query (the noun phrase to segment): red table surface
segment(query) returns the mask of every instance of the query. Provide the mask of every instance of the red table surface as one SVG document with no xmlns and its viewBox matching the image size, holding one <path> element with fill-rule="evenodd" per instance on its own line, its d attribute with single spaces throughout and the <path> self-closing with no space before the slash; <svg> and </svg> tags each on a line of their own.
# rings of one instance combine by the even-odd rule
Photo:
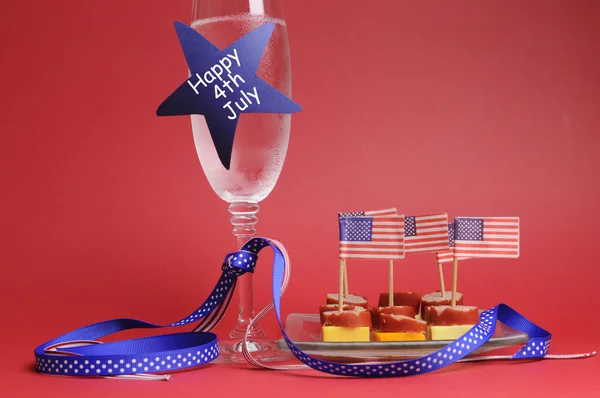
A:
<svg viewBox="0 0 600 398">
<path fill-rule="evenodd" d="M 579 360 L 544 360 L 540 362 L 495 362 L 456 364 L 441 371 L 419 376 L 389 379 L 362 379 L 337 377 L 314 371 L 281 371 L 261 370 L 245 365 L 226 365 L 218 364 L 206 365 L 195 370 L 172 374 L 170 381 L 142 381 L 95 379 L 78 379 L 34 374 L 28 350 L 9 349 L 9 356 L 2 359 L 11 363 L 11 370 L 2 370 L 2 388 L 7 397 L 35 396 L 58 397 L 103 397 L 112 396 L 135 397 L 170 397 L 179 395 L 272 397 L 281 396 L 351 397 L 368 396 L 396 396 L 400 393 L 409 396 L 440 393 L 446 396 L 502 397 L 507 396 L 521 397 L 532 396 L 559 397 L 597 397 L 600 390 L 600 382 L 597 376 L 600 369 L 598 358 Z M 595 344 L 575 343 L 564 343 L 564 339 L 552 350 L 562 352 L 586 349 Z"/>
<path fill-rule="evenodd" d="M 295 266 L 288 291 L 283 299 L 283 314 L 314 312 L 337 287 L 338 239 L 335 213 L 395 207 L 406 216 L 445 211 L 451 216 L 521 216 L 521 258 L 461 261 L 458 286 L 467 303 L 486 309 L 503 301 L 553 334 L 552 354 L 598 350 L 599 306 L 598 237 L 600 189 L 600 1 L 492 0 L 419 1 L 284 0 L 292 60 L 293 98 L 304 110 L 293 116 L 290 146 L 282 174 L 272 194 L 260 206 L 258 232 L 284 242 Z M 223 255 L 235 249 L 225 204 L 212 191 L 197 160 L 188 117 L 156 118 L 155 109 L 185 77 L 186 65 L 173 29 L 173 21 L 189 22 L 191 0 L 3 1 L 0 13 L 1 58 L 0 85 L 0 338 L 0 396 L 168 396 L 209 394 L 273 396 L 374 396 L 402 394 L 504 396 L 599 396 L 599 359 L 457 365 L 440 372 L 411 378 L 376 380 L 335 379 L 313 372 L 265 372 L 216 365 L 176 375 L 168 382 L 89 380 L 42 376 L 33 371 L 33 348 L 67 331 L 108 318 L 131 317 L 157 323 L 171 322 L 189 314 L 203 301 L 217 279 Z M 395 265 L 396 290 L 434 291 L 437 287 L 437 268 L 432 254 L 411 256 Z M 387 285 L 385 261 L 348 261 L 350 289 L 374 302 Z M 257 307 L 270 300 L 269 254 L 261 256 L 255 279 Z M 235 321 L 236 303 L 216 332 L 224 337 Z M 262 325 L 275 337 L 278 330 L 272 313 Z M 445 266 L 446 284 L 450 285 L 451 268 Z"/>
</svg>

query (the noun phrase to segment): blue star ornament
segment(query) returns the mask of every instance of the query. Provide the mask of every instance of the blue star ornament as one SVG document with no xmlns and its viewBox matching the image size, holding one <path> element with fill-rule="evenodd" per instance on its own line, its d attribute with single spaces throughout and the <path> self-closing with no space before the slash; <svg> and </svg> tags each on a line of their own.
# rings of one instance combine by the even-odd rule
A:
<svg viewBox="0 0 600 398">
<path fill-rule="evenodd" d="M 167 98 L 161 103 L 157 110 L 157 116 L 204 115 L 206 122 L 219 157 L 224 167 L 229 171 L 235 133 L 239 118 L 242 113 L 274 113 L 289 114 L 301 111 L 301 107 L 289 98 L 256 75 L 261 59 L 275 27 L 273 23 L 268 22 L 251 31 L 222 51 L 192 28 L 180 22 L 175 22 L 175 29 L 190 71 L 190 78 L 184 82 Z"/>
</svg>

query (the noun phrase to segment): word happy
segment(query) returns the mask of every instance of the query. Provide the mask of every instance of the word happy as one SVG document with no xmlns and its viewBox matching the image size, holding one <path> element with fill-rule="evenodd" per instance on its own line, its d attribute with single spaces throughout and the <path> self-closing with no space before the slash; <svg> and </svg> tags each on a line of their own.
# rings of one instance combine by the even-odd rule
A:
<svg viewBox="0 0 600 398">
<path fill-rule="evenodd" d="M 235 109 L 230 99 L 223 105 L 223 109 L 229 110 L 228 119 L 232 120 L 237 118 L 236 108 L 241 112 L 247 109 L 249 105 L 253 104 L 252 98 L 260 105 L 260 99 L 256 87 L 252 87 L 252 91 L 245 91 L 240 88 L 240 84 L 246 81 L 238 74 L 232 75 L 231 67 L 235 64 L 231 61 L 234 60 L 238 67 L 241 67 L 239 56 L 235 47 L 232 54 L 228 54 L 207 70 L 202 76 L 198 73 L 195 74 L 197 81 L 194 85 L 189 78 L 187 82 L 197 95 L 199 95 L 198 87 L 203 86 L 207 88 L 213 83 L 214 96 L 215 100 L 222 98 L 226 98 L 233 93 L 238 95 L 237 100 L 234 101 Z"/>
</svg>

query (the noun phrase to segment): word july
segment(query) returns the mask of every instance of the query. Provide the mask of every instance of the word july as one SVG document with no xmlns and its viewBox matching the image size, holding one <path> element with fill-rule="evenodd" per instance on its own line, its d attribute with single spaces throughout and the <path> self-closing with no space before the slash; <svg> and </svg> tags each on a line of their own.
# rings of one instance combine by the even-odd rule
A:
<svg viewBox="0 0 600 398">
<path fill-rule="evenodd" d="M 199 95 L 198 87 L 201 85 L 208 89 L 210 84 L 214 83 L 214 98 L 217 100 L 222 97 L 228 99 L 228 94 L 236 93 L 233 86 L 238 89 L 237 94 L 244 98 L 238 97 L 239 101 L 234 101 L 235 107 L 241 112 L 247 109 L 249 105 L 253 104 L 251 97 L 260 105 L 260 99 L 256 87 L 252 87 L 252 91 L 246 91 L 239 89 L 241 84 L 246 82 L 239 74 L 232 75 L 231 70 L 233 65 L 232 60 L 236 62 L 237 66 L 241 67 L 239 56 L 235 47 L 232 54 L 228 54 L 217 63 L 215 64 L 201 76 L 199 73 L 194 74 L 198 80 L 194 85 L 189 79 L 187 82 L 197 95 Z M 223 107 L 223 109 L 228 109 L 230 113 L 227 118 L 232 120 L 237 118 L 237 114 L 230 99 Z"/>
</svg>

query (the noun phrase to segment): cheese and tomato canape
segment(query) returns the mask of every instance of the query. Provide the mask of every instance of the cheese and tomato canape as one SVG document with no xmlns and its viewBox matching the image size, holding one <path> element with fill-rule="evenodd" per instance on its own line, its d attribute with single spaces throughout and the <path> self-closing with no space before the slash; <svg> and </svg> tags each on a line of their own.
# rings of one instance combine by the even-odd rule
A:
<svg viewBox="0 0 600 398">
<path fill-rule="evenodd" d="M 380 313 L 380 325 L 381 331 L 373 331 L 373 341 L 422 341 L 426 340 L 427 330 L 428 325 L 426 321 L 418 320 L 413 317 L 388 313 Z"/>
<path fill-rule="evenodd" d="M 339 309 L 339 304 L 324 304 L 320 306 L 320 312 L 319 310 L 321 324 L 325 323 L 325 318 L 324 314 L 325 312 L 338 311 Z M 356 306 L 352 304 L 348 304 L 344 303 L 343 305 L 343 309 L 344 311 L 349 310 L 353 310 Z"/>
<path fill-rule="evenodd" d="M 419 314 L 421 304 L 421 300 L 422 294 L 417 292 L 394 292 L 394 306 L 410 306 L 414 308 L 415 314 Z M 379 297 L 378 306 L 380 307 L 384 307 L 389 305 L 389 293 L 381 293 Z"/>
<path fill-rule="evenodd" d="M 434 292 L 423 296 L 419 293 L 413 292 L 395 292 L 394 297 L 394 306 L 388 306 L 389 294 L 385 293 L 380 294 L 378 307 L 369 306 L 367 298 L 362 296 L 349 294 L 343 297 L 343 307 L 340 311 L 337 293 L 327 293 L 327 304 L 321 305 L 319 311 L 322 330 L 322 342 L 375 342 L 441 340 L 457 340 L 479 322 L 479 312 L 477 307 L 463 305 L 463 295 L 458 292 L 456 298 L 457 304 L 454 308 L 450 305 L 452 299 L 450 291 L 443 295 L 439 292 Z"/>
<path fill-rule="evenodd" d="M 415 313 L 414 308 L 410 306 L 406 306 L 396 305 L 397 306 L 385 307 L 380 307 L 379 310 L 379 314 L 383 314 L 402 315 L 407 317 L 414 318 L 415 317 Z"/>
<path fill-rule="evenodd" d="M 325 319 L 322 328 L 322 340 L 325 342 L 370 342 L 370 333 L 372 325 L 370 313 L 364 308 L 356 306 L 351 310 L 340 311 L 327 311 L 323 313 Z"/>
<path fill-rule="evenodd" d="M 479 312 L 476 306 L 458 306 L 454 307 L 448 306 L 429 306 L 426 311 L 429 322 L 429 338 L 432 340 L 455 340 L 459 338 L 476 325 L 479 321 Z"/>
<path fill-rule="evenodd" d="M 368 301 L 366 297 L 361 296 L 352 294 L 343 295 L 343 304 L 351 304 L 355 306 L 363 307 L 364 309 L 368 309 Z M 339 304 L 339 293 L 328 293 L 326 299 L 326 304 Z"/>
<path fill-rule="evenodd" d="M 427 307 L 432 306 L 446 306 L 451 305 L 452 297 L 452 292 L 447 292 L 442 296 L 441 292 L 434 292 L 424 295 L 421 299 L 421 315 L 424 320 L 429 321 L 427 311 Z M 462 293 L 456 292 L 456 305 L 463 305 L 463 297 Z"/>
<path fill-rule="evenodd" d="M 381 307 L 377 308 L 373 307 L 369 307 L 369 311 L 371 315 L 373 329 L 378 330 L 380 329 L 380 314 L 387 314 L 402 315 L 410 317 L 415 319 L 415 312 L 413 307 L 409 306 L 388 306 L 386 307 Z"/>
</svg>

